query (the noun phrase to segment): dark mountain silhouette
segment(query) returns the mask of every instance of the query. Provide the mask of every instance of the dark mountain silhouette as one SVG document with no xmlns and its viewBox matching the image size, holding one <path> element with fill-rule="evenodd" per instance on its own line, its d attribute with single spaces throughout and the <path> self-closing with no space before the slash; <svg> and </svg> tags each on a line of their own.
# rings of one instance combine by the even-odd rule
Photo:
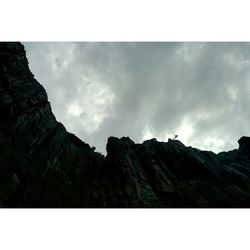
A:
<svg viewBox="0 0 250 250">
<path fill-rule="evenodd" d="M 229 152 L 215 153 L 187 147 L 177 140 L 170 140 L 165 143 L 159 142 L 155 139 L 148 140 L 140 144 L 136 144 L 128 137 L 117 138 L 113 137 L 108 138 L 106 157 L 96 152 L 86 143 L 67 131 L 61 123 L 57 122 L 52 112 L 45 89 L 34 78 L 29 69 L 24 47 L 21 43 L 13 43 L 1 42 L 0 47 L 0 202 L 1 207 L 250 207 L 250 137 L 242 137 L 239 141 L 239 148 Z"/>
</svg>

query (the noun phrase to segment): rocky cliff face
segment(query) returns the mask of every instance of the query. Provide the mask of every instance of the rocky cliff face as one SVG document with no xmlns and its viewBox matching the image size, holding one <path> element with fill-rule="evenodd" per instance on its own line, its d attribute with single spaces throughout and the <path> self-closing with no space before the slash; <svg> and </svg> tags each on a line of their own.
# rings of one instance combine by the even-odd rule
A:
<svg viewBox="0 0 250 250">
<path fill-rule="evenodd" d="M 152 139 L 136 145 L 129 137 L 118 138 L 110 137 L 107 144 L 107 154 L 106 158 L 93 150 L 90 146 L 72 134 L 68 133 L 62 124 L 57 122 L 52 112 L 45 89 L 36 81 L 29 69 L 23 45 L 19 43 L 0 43 L 0 187 L 0 207 L 7 207 L 250 207 L 250 137 L 242 137 L 239 141 L 239 149 L 217 154 L 207 151 L 202 151 L 191 147 L 187 147 L 177 140 L 170 140 L 165 143 Z"/>
</svg>

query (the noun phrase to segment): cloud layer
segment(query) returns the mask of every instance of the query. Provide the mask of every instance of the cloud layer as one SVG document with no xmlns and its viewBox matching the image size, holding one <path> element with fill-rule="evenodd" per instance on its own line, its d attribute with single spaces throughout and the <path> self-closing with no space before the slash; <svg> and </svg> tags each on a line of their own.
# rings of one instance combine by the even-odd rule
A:
<svg viewBox="0 0 250 250">
<path fill-rule="evenodd" d="M 68 131 L 72 132 L 88 143 L 95 146 L 99 152 L 105 153 L 106 141 L 109 136 L 128 136 L 136 142 L 155 137 L 159 140 L 166 141 L 175 134 L 179 135 L 178 139 L 187 145 L 217 152 L 237 148 L 237 140 L 244 135 L 249 135 L 250 114 L 248 108 L 250 101 L 250 43 L 95 43 L 46 43 L 24 43 L 31 70 L 39 82 L 46 88 L 53 111 L 59 121 L 63 123 Z"/>
</svg>

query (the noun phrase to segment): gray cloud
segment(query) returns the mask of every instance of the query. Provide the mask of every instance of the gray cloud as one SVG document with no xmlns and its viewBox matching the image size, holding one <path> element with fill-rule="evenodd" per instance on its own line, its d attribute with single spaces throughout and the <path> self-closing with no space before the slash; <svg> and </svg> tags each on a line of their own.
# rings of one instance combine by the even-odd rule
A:
<svg viewBox="0 0 250 250">
<path fill-rule="evenodd" d="M 167 43 L 24 43 L 32 72 L 40 83 L 46 88 L 54 113 L 59 121 L 63 123 L 67 129 L 92 145 L 96 146 L 98 151 L 105 153 L 106 140 L 108 136 L 130 136 L 135 142 L 141 142 L 145 139 L 155 137 L 159 140 L 166 140 L 175 134 L 179 134 L 179 139 L 187 145 L 215 151 L 230 150 L 237 147 L 237 140 L 243 135 L 249 135 L 248 127 L 250 116 L 247 108 L 250 102 L 250 43 Z"/>
</svg>

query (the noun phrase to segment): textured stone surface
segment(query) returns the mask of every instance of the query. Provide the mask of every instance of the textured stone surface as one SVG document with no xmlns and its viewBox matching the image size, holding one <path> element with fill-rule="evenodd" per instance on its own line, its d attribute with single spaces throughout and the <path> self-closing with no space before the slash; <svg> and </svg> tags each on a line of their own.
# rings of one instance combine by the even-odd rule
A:
<svg viewBox="0 0 250 250">
<path fill-rule="evenodd" d="M 0 43 L 0 187 L 0 207 L 7 207 L 250 207 L 250 138 L 245 136 L 239 139 L 239 148 L 229 152 L 224 152 L 217 154 L 207 151 L 202 151 L 191 147 L 187 147 L 177 140 L 170 140 L 165 143 L 152 139 L 136 145 L 129 137 L 116 138 L 110 137 L 107 143 L 107 154 L 106 158 L 74 135 L 67 132 L 63 125 L 56 120 L 52 112 L 45 89 L 36 81 L 29 69 L 23 45 L 19 43 Z"/>
</svg>

